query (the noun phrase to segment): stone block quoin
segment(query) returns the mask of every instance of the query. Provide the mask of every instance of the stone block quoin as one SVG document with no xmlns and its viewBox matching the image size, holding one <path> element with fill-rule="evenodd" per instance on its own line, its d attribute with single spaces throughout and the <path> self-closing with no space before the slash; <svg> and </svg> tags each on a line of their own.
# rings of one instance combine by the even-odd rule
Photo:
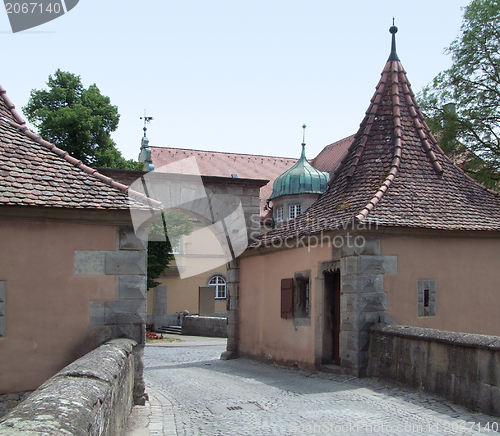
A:
<svg viewBox="0 0 500 436">
<path fill-rule="evenodd" d="M 113 275 L 117 276 L 116 285 L 116 301 L 91 301 L 89 325 L 106 325 L 116 327 L 112 330 L 111 337 L 119 337 L 125 335 L 143 344 L 142 335 L 142 325 L 146 323 L 146 304 L 147 244 L 136 236 L 132 227 L 122 227 L 117 230 L 117 251 L 75 251 L 74 275 Z"/>
<path fill-rule="evenodd" d="M 387 295 L 384 291 L 384 274 L 397 274 L 397 256 L 381 256 L 380 239 L 375 237 L 366 237 L 364 245 L 360 247 L 350 246 L 344 246 L 333 250 L 332 256 L 340 261 L 341 285 L 341 315 L 340 348 L 341 366 L 359 377 L 365 375 L 368 363 L 368 353 L 370 341 L 370 329 L 373 325 L 384 321 L 384 315 L 387 308 Z"/>
</svg>

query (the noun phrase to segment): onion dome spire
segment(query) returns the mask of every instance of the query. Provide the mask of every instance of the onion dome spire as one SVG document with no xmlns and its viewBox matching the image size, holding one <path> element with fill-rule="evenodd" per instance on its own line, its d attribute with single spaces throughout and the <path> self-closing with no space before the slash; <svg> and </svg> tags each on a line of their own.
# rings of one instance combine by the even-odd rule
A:
<svg viewBox="0 0 500 436">
<path fill-rule="evenodd" d="M 306 125 L 303 125 L 303 133 L 302 152 L 300 157 L 296 164 L 285 172 L 276 178 L 273 184 L 273 190 L 272 194 L 268 200 L 268 202 L 278 197 L 286 195 L 313 194 L 321 194 L 326 191 L 328 183 L 328 175 L 314 168 L 307 160 L 305 152 L 305 131 Z"/>
</svg>

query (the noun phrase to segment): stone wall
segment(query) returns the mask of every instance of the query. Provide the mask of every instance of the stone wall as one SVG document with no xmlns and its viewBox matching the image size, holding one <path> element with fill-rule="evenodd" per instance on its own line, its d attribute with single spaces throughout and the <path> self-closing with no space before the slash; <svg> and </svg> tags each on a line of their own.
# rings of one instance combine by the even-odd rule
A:
<svg viewBox="0 0 500 436">
<path fill-rule="evenodd" d="M 90 311 L 90 325 L 102 325 L 111 326 L 112 337 L 128 337 L 143 345 L 144 325 L 146 321 L 146 290 L 147 256 L 145 243 L 136 237 L 132 228 L 120 228 L 118 236 L 118 246 L 116 251 L 75 251 L 75 275 L 113 275 L 117 277 L 116 301 L 107 301 L 97 300 L 91 302 Z"/>
<path fill-rule="evenodd" d="M 27 392 L 22 392 L 7 394 L 0 395 L 0 419 L 9 412 L 26 399 L 33 391 L 25 391 Z"/>
<path fill-rule="evenodd" d="M 182 325 L 182 334 L 185 335 L 202 336 L 227 338 L 227 318 L 217 317 L 186 316 L 185 315 Z"/>
<path fill-rule="evenodd" d="M 15 408 L 0 421 L 0 434 L 7 436 L 28 435 L 122 435 L 133 403 L 134 380 L 137 369 L 135 364 L 137 343 L 129 339 L 115 339 L 101 346 L 72 363 L 48 380 L 28 397 L 25 401 Z"/>
<path fill-rule="evenodd" d="M 345 241 L 358 241 L 345 243 L 339 248 L 334 247 L 332 258 L 340 261 L 341 285 L 341 314 L 340 349 L 341 367 L 356 376 L 364 376 L 366 372 L 371 325 L 384 321 L 384 315 L 387 308 L 387 296 L 384 290 L 384 276 L 397 273 L 397 256 L 381 256 L 380 238 L 360 235 L 350 235 L 348 231 L 343 237 Z"/>
<path fill-rule="evenodd" d="M 368 375 L 388 379 L 406 384 L 411 387 L 435 393 L 471 409 L 500 417 L 500 337 L 450 332 L 432 329 L 401 326 L 388 326 L 379 324 L 372 327 L 371 332 L 369 356 Z"/>
</svg>

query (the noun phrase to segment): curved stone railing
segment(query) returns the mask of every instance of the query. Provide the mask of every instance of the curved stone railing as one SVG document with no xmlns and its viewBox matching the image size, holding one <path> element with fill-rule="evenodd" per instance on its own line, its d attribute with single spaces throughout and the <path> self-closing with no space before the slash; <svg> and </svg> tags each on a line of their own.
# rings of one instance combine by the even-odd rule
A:
<svg viewBox="0 0 500 436">
<path fill-rule="evenodd" d="M 142 361 L 143 347 L 129 339 L 116 339 L 108 342 L 72 363 L 48 380 L 19 405 L 0 420 L 0 434 L 11 436 L 24 435 L 118 435 L 123 433 L 129 414 L 134 402 L 134 387 L 138 382 L 137 373 Z"/>
<path fill-rule="evenodd" d="M 435 393 L 471 409 L 500 417 L 500 337 L 483 335 L 451 332 L 425 328 L 378 324 L 371 328 L 368 375 L 396 381 L 421 390 Z"/>
</svg>

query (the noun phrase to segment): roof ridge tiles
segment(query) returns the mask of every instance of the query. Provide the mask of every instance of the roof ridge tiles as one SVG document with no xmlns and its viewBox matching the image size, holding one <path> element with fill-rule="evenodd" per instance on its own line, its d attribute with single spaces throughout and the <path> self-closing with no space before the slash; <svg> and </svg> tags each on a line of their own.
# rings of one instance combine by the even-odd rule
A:
<svg viewBox="0 0 500 436">
<path fill-rule="evenodd" d="M 394 127 L 394 149 L 391 167 L 387 176 L 375 194 L 364 208 L 355 216 L 360 221 L 368 216 L 368 215 L 375 207 L 379 202 L 390 187 L 398 173 L 401 162 L 402 149 L 401 118 L 399 94 L 399 78 L 400 64 L 399 60 L 390 60 L 385 64 L 395 64 L 388 67 L 392 74 L 391 97 L 393 108 L 392 114 Z"/>
<path fill-rule="evenodd" d="M 487 191 L 500 197 L 500 192 L 488 188 L 479 182 L 464 171 L 456 165 L 454 161 L 442 150 L 438 142 L 427 123 L 423 123 L 423 126 L 428 136 L 431 140 L 433 144 L 439 151 L 442 158 L 445 159 L 452 165 L 465 175 L 467 179 Z M 415 99 L 415 95 L 409 86 L 409 92 L 413 99 L 414 103 L 414 107 L 410 108 L 415 110 L 421 119 L 425 120 L 425 116 L 422 112 L 418 104 Z M 437 157 L 432 149 L 430 151 L 435 158 L 437 163 L 442 168 L 437 159 Z"/>
<path fill-rule="evenodd" d="M 297 161 L 297 158 L 280 156 L 275 156 L 255 154 L 245 153 L 228 152 L 222 151 L 217 151 L 209 150 L 211 151 L 197 149 L 183 148 L 170 147 L 154 146 L 150 146 L 150 148 L 170 150 L 183 151 L 187 151 L 217 154 L 233 155 L 237 155 L 237 157 L 242 157 L 246 156 L 250 158 L 262 158 L 281 159 L 292 160 Z"/>
<path fill-rule="evenodd" d="M 362 122 L 358 133 L 353 141 L 352 145 L 357 143 L 356 148 L 357 150 L 346 177 L 351 178 L 356 170 L 360 159 L 364 151 L 372 125 L 375 120 L 375 116 L 385 90 L 385 83 L 387 79 L 390 68 L 387 68 L 389 62 L 387 62 L 381 75 L 381 78 L 376 86 L 376 90 L 370 102 L 370 105 L 366 111 L 364 120 Z M 329 185 L 333 184 L 334 179 L 341 171 L 336 171 L 330 180 Z M 356 140 L 360 133 L 362 137 L 358 144 Z M 341 164 L 336 170 L 340 170 L 343 165 Z M 364 124 L 363 132 L 361 134 L 361 129 Z M 345 157 L 346 158 L 350 155 L 347 153 Z"/>
<path fill-rule="evenodd" d="M 444 170 L 428 141 L 430 130 L 425 122 L 424 123 L 420 122 L 419 118 L 424 120 L 424 116 L 419 109 L 412 91 L 407 79 L 405 71 L 404 70 L 401 74 L 403 81 L 403 90 L 405 95 L 405 99 L 414 125 L 417 130 L 425 150 L 437 174 L 441 176 Z M 435 142 L 435 138 L 431 139 Z"/>
<path fill-rule="evenodd" d="M 13 116 L 16 121 L 20 124 L 26 124 L 26 122 L 20 115 L 15 108 L 15 106 L 7 95 L 7 91 L 4 89 L 0 83 L 0 95 L 1 97 L 4 101 L 6 106 L 9 110 Z"/>
<path fill-rule="evenodd" d="M 413 124 L 418 133 L 423 147 L 432 165 L 438 176 L 442 176 L 444 171 L 427 139 L 427 134 L 426 123 L 419 120 L 419 115 L 422 115 L 416 102 L 404 69 L 399 59 L 395 60 L 389 60 L 386 64 L 383 72 L 390 71 L 391 77 L 391 94 L 392 112 L 394 128 L 394 150 L 392 163 L 388 175 L 380 187 L 364 208 L 356 215 L 356 219 L 361 220 L 365 219 L 372 210 L 380 201 L 385 193 L 390 187 L 393 181 L 396 177 L 400 167 L 402 155 L 402 134 L 401 115 L 400 84 L 403 91 L 405 101 L 411 116 Z M 351 167 L 348 174 L 348 177 L 352 176 L 355 168 Z M 356 168 L 361 156 L 356 155 L 355 160 Z M 388 75 L 382 74 L 381 80 L 388 79 Z M 364 148 L 366 144 L 366 140 L 362 147 Z"/>
<path fill-rule="evenodd" d="M 111 178 L 99 173 L 97 170 L 86 165 L 80 160 L 73 157 L 67 152 L 57 147 L 52 143 L 43 139 L 42 137 L 33 132 L 27 127 L 26 122 L 17 112 L 14 105 L 7 95 L 5 90 L 0 84 L 0 96 L 8 110 L 16 121 L 13 121 L 4 117 L 4 121 L 38 144 L 46 148 L 51 152 L 62 158 L 78 169 L 106 184 L 128 195 L 150 207 L 159 207 L 162 203 L 146 196 L 146 195 L 131 189 L 127 186 L 121 183 L 115 181 Z"/>
</svg>

